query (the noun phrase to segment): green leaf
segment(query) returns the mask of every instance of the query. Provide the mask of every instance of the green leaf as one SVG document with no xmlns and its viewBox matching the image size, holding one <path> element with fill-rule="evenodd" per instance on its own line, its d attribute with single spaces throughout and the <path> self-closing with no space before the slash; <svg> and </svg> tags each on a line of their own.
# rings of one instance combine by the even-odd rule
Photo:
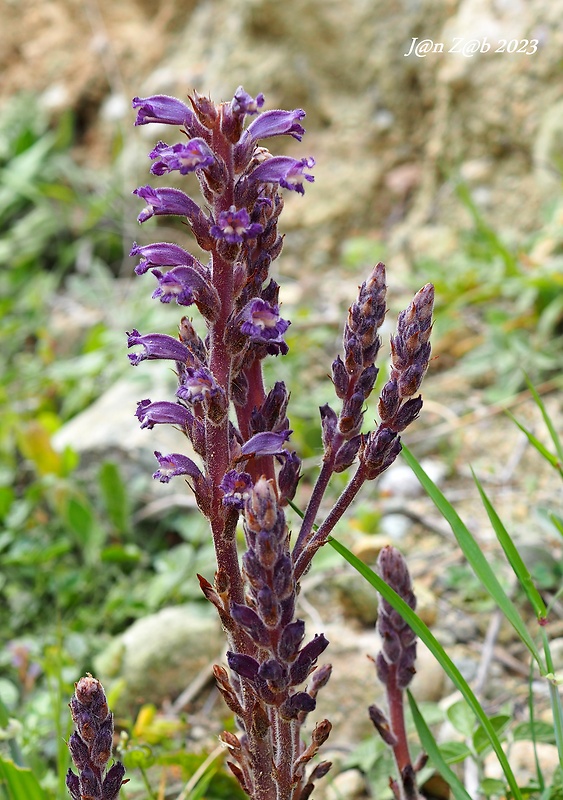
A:
<svg viewBox="0 0 563 800">
<path fill-rule="evenodd" d="M 82 502 L 77 497 L 71 497 L 68 502 L 66 512 L 67 520 L 69 525 L 82 545 L 88 545 L 91 539 L 94 527 L 94 517 L 90 506 Z"/>
<path fill-rule="evenodd" d="M 455 729 L 464 736 L 468 737 L 472 736 L 475 729 L 475 722 L 474 715 L 465 701 L 461 700 L 448 707 L 446 713 L 449 720 Z"/>
<path fill-rule="evenodd" d="M 409 703 L 413 719 L 422 745 L 434 765 L 442 777 L 450 787 L 454 796 L 455 800 L 472 800 L 455 774 L 450 768 L 446 762 L 436 741 L 425 721 L 410 691 L 407 691 Z"/>
<path fill-rule="evenodd" d="M 125 485 L 122 480 L 117 466 L 111 462 L 105 462 L 101 467 L 99 473 L 99 482 L 106 510 L 110 520 L 119 533 L 127 533 L 130 527 L 128 498 Z"/>
<path fill-rule="evenodd" d="M 500 519 L 476 475 L 472 470 L 473 478 L 480 494 L 481 499 L 497 537 L 513 570 L 539 619 L 546 619 L 546 607 L 541 596 L 535 586 L 530 574 L 509 534 Z"/>
<path fill-rule="evenodd" d="M 487 732 L 490 741 L 516 800 L 523 800 L 519 788 L 496 733 L 488 718 L 475 695 L 459 670 L 429 629 L 400 596 L 395 592 L 374 572 L 343 545 L 331 536 L 327 541 L 380 593 L 401 616 L 434 655 L 446 673 L 460 691 L 479 721 Z"/>
<path fill-rule="evenodd" d="M 488 737 L 482 726 L 479 726 L 473 736 L 473 745 L 477 753 L 483 753 L 490 745 Z M 490 723 L 500 737 L 505 730 L 512 719 L 509 715 L 497 715 L 489 718 Z"/>
<path fill-rule="evenodd" d="M 0 785 L 7 794 L 8 800 L 47 800 L 47 796 L 34 775 L 29 769 L 16 766 L 12 761 L 0 756 Z"/>
<path fill-rule="evenodd" d="M 451 764 L 460 763 L 472 755 L 470 748 L 463 742 L 457 741 L 449 741 L 451 742 L 440 743 L 439 748 L 442 756 L 447 764 Z"/>
<path fill-rule="evenodd" d="M 535 720 L 533 725 L 529 722 L 518 723 L 512 730 L 511 734 L 514 740 L 520 740 L 541 742 L 553 744 L 555 741 L 554 729 L 552 724 L 539 720 Z"/>
<path fill-rule="evenodd" d="M 504 782 L 498 779 L 490 778 L 486 778 L 481 781 L 480 788 L 482 792 L 486 797 L 497 796 L 504 796 L 506 788 Z"/>
<path fill-rule="evenodd" d="M 407 447 L 403 445 L 403 456 L 444 518 L 448 522 L 461 549 L 478 578 L 511 624 L 540 667 L 541 673 L 545 673 L 543 660 L 536 646 L 516 608 L 500 584 L 493 570 L 472 534 L 468 530 L 453 507 L 434 483 L 425 472 Z"/>
</svg>

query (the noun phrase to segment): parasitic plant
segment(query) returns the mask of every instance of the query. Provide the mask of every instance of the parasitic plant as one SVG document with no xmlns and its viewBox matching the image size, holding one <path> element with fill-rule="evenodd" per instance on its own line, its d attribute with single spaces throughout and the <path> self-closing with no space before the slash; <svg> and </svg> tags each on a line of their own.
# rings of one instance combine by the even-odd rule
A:
<svg viewBox="0 0 563 800">
<path fill-rule="evenodd" d="M 117 762 L 107 771 L 107 765 L 111 756 L 113 735 L 113 715 L 109 710 L 104 690 L 100 682 L 88 674 L 75 684 L 75 692 L 69 704 L 76 730 L 69 739 L 68 745 L 72 759 L 78 771 L 78 776 L 69 768 L 66 779 L 66 784 L 72 800 L 117 800 L 122 785 L 125 771 L 121 763 Z"/>
<path fill-rule="evenodd" d="M 377 675 L 386 690 L 389 717 L 376 705 L 369 706 L 369 716 L 377 731 L 385 743 L 391 747 L 400 781 L 391 780 L 391 787 L 396 800 L 420 800 L 416 782 L 416 774 L 422 767 L 427 759 L 423 755 L 413 767 L 409 753 L 404 714 L 404 692 L 415 674 L 416 648 L 416 635 L 389 602 L 380 596 L 379 600 L 377 628 L 382 640 L 382 648 L 375 661 Z M 378 567 L 381 577 L 407 604 L 413 611 L 416 607 L 416 601 L 406 561 L 398 550 L 390 545 L 381 550 L 378 560 Z"/>
<path fill-rule="evenodd" d="M 279 286 L 269 275 L 270 266 L 281 252 L 283 241 L 277 226 L 283 207 L 282 189 L 303 193 L 315 160 L 273 155 L 259 143 L 271 137 L 290 136 L 301 142 L 305 111 L 262 110 L 264 96 L 251 97 L 240 86 L 232 101 L 217 105 L 195 92 L 188 105 L 167 95 L 133 99 L 138 124 L 163 123 L 179 128 L 183 141 L 170 145 L 160 141 L 150 153 L 152 175 L 195 173 L 203 199 L 201 206 L 179 189 L 143 186 L 133 192 L 146 204 L 138 218 L 140 224 L 157 215 L 177 215 L 185 222 L 208 259 L 206 264 L 175 243 L 160 242 L 131 249 L 140 260 L 135 270 L 139 276 L 150 271 L 156 280 L 153 298 L 187 307 L 195 304 L 207 328 L 201 339 L 188 316 L 181 319 L 178 338 L 156 333 L 128 332 L 128 347 L 141 347 L 128 356 L 134 366 L 144 360 L 167 359 L 175 363 L 178 382 L 175 400 L 140 400 L 136 413 L 142 428 L 171 423 L 185 433 L 200 463 L 182 453 L 155 453 L 159 466 L 153 477 L 165 483 L 175 476 L 185 476 L 200 508 L 209 521 L 218 564 L 213 583 L 200 575 L 201 589 L 218 612 L 228 640 L 227 665 L 214 667 L 217 686 L 236 719 L 240 733 L 223 732 L 222 739 L 230 754 L 228 765 L 252 800 L 306 800 L 331 765 L 324 761 L 309 769 L 308 765 L 330 733 L 330 722 L 320 721 L 304 742 L 302 728 L 330 674 L 330 665 L 316 666 L 328 643 L 321 631 L 306 642 L 304 621 L 295 617 L 300 579 L 364 483 L 377 477 L 394 461 L 401 449 L 400 434 L 419 414 L 422 404 L 418 391 L 429 361 L 433 287 L 427 284 L 401 314 L 392 341 L 392 371 L 379 396 L 380 424 L 369 433 L 362 432 L 367 401 L 377 378 L 376 360 L 381 343 L 378 331 L 386 315 L 385 267 L 379 263 L 361 287 L 344 326 L 343 354 L 332 363 L 332 379 L 340 407 L 337 412 L 327 404 L 320 409 L 324 455 L 299 531 L 289 532 L 284 509 L 293 500 L 300 477 L 300 460 L 289 444 L 288 390 L 281 381 L 266 389 L 261 364 L 266 357 L 287 354 L 284 336 L 290 323 L 280 315 Z M 353 472 L 348 484 L 329 512 L 316 524 L 330 477 L 349 468 Z M 246 549 L 239 554 L 236 531 L 241 519 Z"/>
</svg>

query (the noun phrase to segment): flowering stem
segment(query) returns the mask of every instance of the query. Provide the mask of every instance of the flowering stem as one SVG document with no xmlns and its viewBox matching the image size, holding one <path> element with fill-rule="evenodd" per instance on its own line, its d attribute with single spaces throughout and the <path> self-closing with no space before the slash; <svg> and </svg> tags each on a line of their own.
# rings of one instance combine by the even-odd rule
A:
<svg viewBox="0 0 563 800">
<path fill-rule="evenodd" d="M 398 742 L 393 747 L 394 756 L 400 775 L 404 768 L 411 763 L 406 732 L 404 712 L 404 691 L 397 686 L 397 669 L 395 665 L 391 665 L 389 671 L 389 677 L 386 689 L 391 729 Z"/>
<path fill-rule="evenodd" d="M 366 480 L 364 465 L 360 463 L 353 477 L 338 499 L 326 518 L 310 538 L 306 548 L 297 558 L 295 562 L 295 571 L 296 579 L 300 578 L 311 562 L 313 557 L 320 547 L 324 545 L 335 526 L 347 510 Z"/>
<path fill-rule="evenodd" d="M 319 474 L 316 481 L 308 504 L 306 508 L 299 534 L 293 552 L 294 561 L 298 561 L 297 560 L 310 540 L 313 527 L 319 508 L 333 473 L 335 457 L 340 441 L 331 450 L 328 458 L 324 460 Z"/>
</svg>

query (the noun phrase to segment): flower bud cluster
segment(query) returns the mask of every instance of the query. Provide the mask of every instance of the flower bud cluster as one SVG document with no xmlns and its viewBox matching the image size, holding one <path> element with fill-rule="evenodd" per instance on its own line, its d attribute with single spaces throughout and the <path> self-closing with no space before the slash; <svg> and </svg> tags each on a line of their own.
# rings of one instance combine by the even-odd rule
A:
<svg viewBox="0 0 563 800">
<path fill-rule="evenodd" d="M 406 689 L 415 672 L 414 665 L 416 658 L 416 636 L 410 627 L 385 599 L 381 596 L 379 605 L 377 627 L 383 643 L 376 661 L 378 677 L 382 683 L 387 684 L 391 667 L 396 671 L 396 682 L 399 689 Z M 412 587 L 411 579 L 405 559 L 397 549 L 387 545 L 381 551 L 378 560 L 378 569 L 382 578 L 407 604 L 413 611 L 416 607 L 416 600 Z"/>
<path fill-rule="evenodd" d="M 392 368 L 389 379 L 383 387 L 379 396 L 378 411 L 381 421 L 378 428 L 367 436 L 360 455 L 368 480 L 377 477 L 395 460 L 401 449 L 399 434 L 418 417 L 423 404 L 422 396 L 413 397 L 419 389 L 429 363 L 431 351 L 430 338 L 434 297 L 434 287 L 428 283 L 415 296 L 407 309 L 401 312 L 398 318 L 396 335 L 391 337 Z"/>
<path fill-rule="evenodd" d="M 103 688 L 99 681 L 89 675 L 80 679 L 75 686 L 75 692 L 69 704 L 76 731 L 71 735 L 68 744 L 72 759 L 78 771 L 78 775 L 69 769 L 66 778 L 66 785 L 73 800 L 116 800 L 124 780 L 125 769 L 121 763 L 117 762 L 107 771 L 107 765 L 111 756 L 113 735 L 113 716 L 109 710 Z"/>
<path fill-rule="evenodd" d="M 243 569 L 247 584 L 246 604 L 232 604 L 231 613 L 234 621 L 248 633 L 258 649 L 258 658 L 232 652 L 227 653 L 228 664 L 233 671 L 252 683 L 260 700 L 267 706 L 276 706 L 282 718 L 287 720 L 296 719 L 301 712 L 311 712 L 315 707 L 315 696 L 307 691 L 292 692 L 292 688 L 303 683 L 314 669 L 318 657 L 329 644 L 323 634 L 318 635 L 305 646 L 301 647 L 305 632 L 305 623 L 300 619 L 293 621 L 296 597 L 296 587 L 284 513 L 278 503 L 273 482 L 261 477 L 248 494 L 244 509 L 244 529 L 248 549 L 243 556 Z M 316 684 L 315 695 L 320 687 Z"/>
</svg>

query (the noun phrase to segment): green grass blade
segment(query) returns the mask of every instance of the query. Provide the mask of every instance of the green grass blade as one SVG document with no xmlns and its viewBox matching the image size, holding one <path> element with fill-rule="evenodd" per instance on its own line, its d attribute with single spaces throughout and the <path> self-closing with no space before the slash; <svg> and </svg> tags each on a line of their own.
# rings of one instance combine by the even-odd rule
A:
<svg viewBox="0 0 563 800">
<path fill-rule="evenodd" d="M 423 748 L 442 777 L 450 787 L 454 796 L 455 800 L 472 800 L 456 775 L 446 762 L 443 757 L 436 741 L 425 721 L 411 692 L 407 690 L 408 699 L 413 719 Z"/>
<path fill-rule="evenodd" d="M 531 576 L 510 536 L 489 499 L 476 475 L 472 469 L 472 475 L 498 540 L 502 547 L 508 560 L 531 604 L 538 618 L 543 620 L 546 616 L 546 607 L 542 598 L 535 586 Z"/>
<path fill-rule="evenodd" d="M 543 443 L 522 424 L 517 420 L 511 412 L 507 411 L 505 412 L 517 426 L 526 436 L 532 445 L 548 463 L 563 475 L 563 465 L 559 457 L 547 449 Z"/>
<path fill-rule="evenodd" d="M 332 547 L 352 565 L 391 605 L 402 617 L 433 654 L 452 681 L 460 691 L 484 729 L 502 767 L 504 773 L 513 793 L 514 800 L 522 800 L 522 795 L 496 732 L 472 690 L 458 669 L 429 629 L 410 608 L 405 601 L 374 572 L 343 545 L 331 536 L 328 540 Z"/>
<path fill-rule="evenodd" d="M 46 800 L 46 794 L 42 788 L 34 775 L 29 769 L 16 766 L 13 762 L 0 756 L 0 784 L 4 789 L 9 800 Z"/>
<path fill-rule="evenodd" d="M 563 769 L 563 710 L 561 696 L 558 687 L 554 678 L 549 679 L 549 686 L 550 698 L 553 716 L 554 729 L 559 758 L 560 767 Z M 548 672 L 553 676 L 555 672 L 548 637 L 544 626 L 541 631 Z"/>
<path fill-rule="evenodd" d="M 434 483 L 425 472 L 407 447 L 403 445 L 403 456 L 444 518 L 448 522 L 461 549 L 476 575 L 508 620 L 539 666 L 541 671 L 545 672 L 541 655 L 516 608 L 500 584 L 494 572 L 475 539 L 462 521 L 453 507 Z"/>
<path fill-rule="evenodd" d="M 549 432 L 559 458 L 560 462 L 563 462 L 563 445 L 559 437 L 551 419 L 539 394 L 527 375 L 525 374 L 526 383 L 537 405 L 540 410 L 545 424 Z"/>
</svg>

